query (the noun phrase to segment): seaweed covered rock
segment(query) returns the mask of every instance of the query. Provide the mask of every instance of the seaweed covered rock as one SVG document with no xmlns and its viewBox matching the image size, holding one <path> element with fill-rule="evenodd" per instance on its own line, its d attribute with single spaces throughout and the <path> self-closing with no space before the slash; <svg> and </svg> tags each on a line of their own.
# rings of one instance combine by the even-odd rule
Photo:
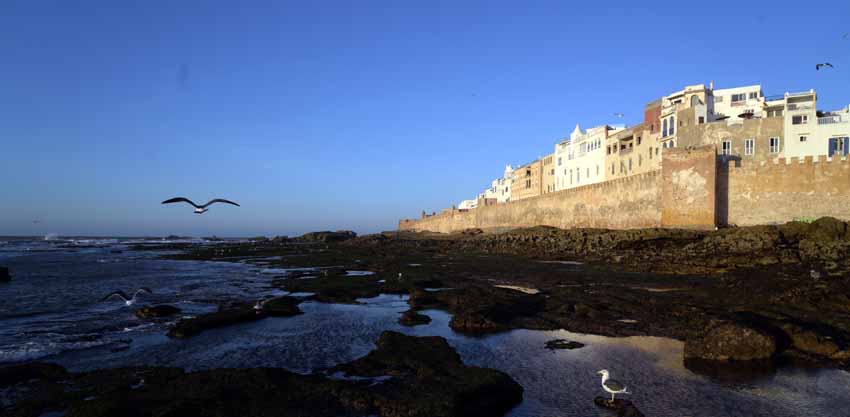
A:
<svg viewBox="0 0 850 417">
<path fill-rule="evenodd" d="M 712 328 L 703 335 L 686 340 L 684 348 L 684 358 L 689 359 L 696 359 L 720 361 L 744 361 L 769 359 L 777 353 L 777 342 L 774 336 L 761 330 L 738 323 L 723 323 Z"/>
<path fill-rule="evenodd" d="M 579 342 L 566 340 L 567 339 L 556 339 L 545 342 L 545 348 L 552 350 L 566 349 L 569 350 L 577 349 L 585 346 L 584 344 Z"/>
<path fill-rule="evenodd" d="M 603 397 L 595 397 L 594 402 L 597 406 L 616 411 L 618 417 L 642 417 L 644 416 L 631 401 L 623 399 L 616 399 L 613 401 Z"/>
<path fill-rule="evenodd" d="M 175 324 L 167 333 L 169 337 L 178 338 L 190 337 L 198 334 L 206 330 L 242 323 L 255 321 L 263 318 L 267 316 L 247 305 L 242 306 L 226 308 L 213 313 L 205 314 L 195 317 L 182 319 Z"/>
</svg>

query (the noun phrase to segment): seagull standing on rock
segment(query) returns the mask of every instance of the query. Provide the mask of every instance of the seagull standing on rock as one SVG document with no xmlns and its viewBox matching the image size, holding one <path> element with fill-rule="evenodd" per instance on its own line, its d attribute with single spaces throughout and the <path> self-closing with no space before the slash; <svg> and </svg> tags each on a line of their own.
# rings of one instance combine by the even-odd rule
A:
<svg viewBox="0 0 850 417">
<path fill-rule="evenodd" d="M 601 377 L 601 383 L 603 390 L 604 390 L 612 395 L 611 401 L 609 402 L 613 403 L 615 398 L 615 394 L 632 394 L 627 391 L 627 387 L 620 382 L 609 378 L 609 371 L 604 369 L 597 372 Z"/>
<path fill-rule="evenodd" d="M 187 198 L 183 197 L 176 197 L 164 201 L 160 204 L 167 204 L 181 202 L 185 202 L 195 207 L 194 213 L 198 214 L 202 214 L 208 211 L 207 207 L 215 203 L 225 203 L 237 206 L 241 206 L 233 201 L 217 198 L 210 201 L 203 205 L 198 205 L 192 201 Z"/>
</svg>

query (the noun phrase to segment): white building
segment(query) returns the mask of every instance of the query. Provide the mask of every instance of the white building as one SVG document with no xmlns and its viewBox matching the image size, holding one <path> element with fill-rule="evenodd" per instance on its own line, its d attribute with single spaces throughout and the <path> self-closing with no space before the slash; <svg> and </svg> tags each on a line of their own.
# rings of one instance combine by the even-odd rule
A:
<svg viewBox="0 0 850 417">
<path fill-rule="evenodd" d="M 604 167 L 605 161 L 605 145 L 608 135 L 624 128 L 625 127 L 613 127 L 606 125 L 598 126 L 587 130 L 587 132 L 582 131 L 581 127 L 577 124 L 570 137 L 555 145 L 555 190 L 562 190 L 604 181 L 605 177 Z"/>
<path fill-rule="evenodd" d="M 514 168 L 509 164 L 507 164 L 501 178 L 496 179 L 491 182 L 491 186 L 479 194 L 479 198 L 486 199 L 496 199 L 498 203 L 504 203 L 510 201 L 511 195 L 511 187 Z"/>
<path fill-rule="evenodd" d="M 728 117 L 729 120 L 738 120 L 746 118 L 759 117 L 765 117 L 765 101 L 761 85 L 752 85 L 725 89 L 717 89 L 713 90 L 713 106 L 714 114 L 710 121 L 723 119 Z"/>
<path fill-rule="evenodd" d="M 464 200 L 459 203 L 458 208 L 460 210 L 466 210 L 473 209 L 477 208 L 478 204 L 478 199 L 467 199 L 469 200 Z"/>
<path fill-rule="evenodd" d="M 817 95 L 813 89 L 807 92 L 795 93 L 785 93 L 781 99 L 776 99 L 768 101 L 768 109 L 775 114 L 780 109 L 784 118 L 784 140 L 777 141 L 775 145 L 780 147 L 779 151 L 787 158 L 825 155 L 831 157 L 842 157 L 847 155 L 850 147 L 850 113 L 847 108 L 831 112 L 817 112 Z"/>
</svg>

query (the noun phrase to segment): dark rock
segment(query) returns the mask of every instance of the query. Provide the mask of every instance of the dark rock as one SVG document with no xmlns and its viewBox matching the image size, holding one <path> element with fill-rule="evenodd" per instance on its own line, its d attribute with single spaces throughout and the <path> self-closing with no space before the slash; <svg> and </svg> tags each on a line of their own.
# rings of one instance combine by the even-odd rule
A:
<svg viewBox="0 0 850 417">
<path fill-rule="evenodd" d="M 298 306 L 304 300 L 300 298 L 288 296 L 282 296 L 265 301 L 262 305 L 262 312 L 268 316 L 279 317 L 288 317 L 304 313 Z"/>
<path fill-rule="evenodd" d="M 708 330 L 704 335 L 687 339 L 684 348 L 684 357 L 707 360 L 724 361 L 743 361 L 768 359 L 774 356 L 777 350 L 777 342 L 774 336 L 766 332 L 738 323 L 723 323 Z"/>
<path fill-rule="evenodd" d="M 0 282 L 9 282 L 11 279 L 11 277 L 8 269 L 9 268 L 0 266 Z"/>
<path fill-rule="evenodd" d="M 49 377 L 45 381 L 30 383 L 8 411 L 9 415 L 39 415 L 50 410 L 66 410 L 68 416 L 179 416 L 208 417 L 233 416 L 250 417 L 271 416 L 296 417 L 313 416 L 317 417 L 379 415 L 385 417 L 469 417 L 503 415 L 522 400 L 522 387 L 507 375 L 499 371 L 465 365 L 444 339 L 439 337 L 418 338 L 385 331 L 378 340 L 376 349 L 364 357 L 334 369 L 355 377 L 392 376 L 378 383 L 358 377 L 347 380 L 330 379 L 321 374 L 301 375 L 277 368 L 217 369 L 189 373 L 177 368 L 127 368 L 100 370 L 72 375 L 54 365 L 30 365 L 10 371 L 8 367 L 0 369 L 0 381 L 14 383 Z"/>
<path fill-rule="evenodd" d="M 411 326 L 422 325 L 427 324 L 431 322 L 431 318 L 429 316 L 421 314 L 415 310 L 411 309 L 404 312 L 400 318 L 399 323 L 406 326 Z"/>
<path fill-rule="evenodd" d="M 352 231 L 322 231 L 318 232 L 313 232 L 307 233 L 298 238 L 300 240 L 310 242 L 322 242 L 326 243 L 331 242 L 337 242 L 344 241 L 356 238 L 357 234 Z"/>
<path fill-rule="evenodd" d="M 135 311 L 135 315 L 140 318 L 152 318 L 167 317 L 181 312 L 181 309 L 174 306 L 165 304 L 157 305 L 143 307 Z"/>
<path fill-rule="evenodd" d="M 548 349 L 567 349 L 571 350 L 580 348 L 586 346 L 579 342 L 573 341 L 569 341 L 565 339 L 555 339 L 546 342 L 545 347 Z"/>
<path fill-rule="evenodd" d="M 789 337 L 794 348 L 806 353 L 826 357 L 830 357 L 839 352 L 840 348 L 836 342 L 827 337 L 813 330 L 808 330 L 793 324 L 787 323 L 782 325 L 783 332 Z"/>
<path fill-rule="evenodd" d="M 180 338 L 193 336 L 207 330 L 226 326 L 236 324 L 254 321 L 267 317 L 262 311 L 255 310 L 251 305 L 242 305 L 244 306 L 226 308 L 214 313 L 201 315 L 193 318 L 182 319 L 175 324 L 167 333 L 169 337 Z"/>
<path fill-rule="evenodd" d="M 64 377 L 68 374 L 65 369 L 58 365 L 47 363 L 27 363 L 29 364 L 15 365 L 4 367 L 0 367 L 0 387 L 6 387 L 31 380 L 40 380 L 44 379 L 53 380 Z"/>
<path fill-rule="evenodd" d="M 623 417 L 642 417 L 644 416 L 634 405 L 631 401 L 623 399 L 616 399 L 612 402 L 609 398 L 601 397 L 595 397 L 594 402 L 597 406 L 616 411 L 618 416 Z"/>
</svg>

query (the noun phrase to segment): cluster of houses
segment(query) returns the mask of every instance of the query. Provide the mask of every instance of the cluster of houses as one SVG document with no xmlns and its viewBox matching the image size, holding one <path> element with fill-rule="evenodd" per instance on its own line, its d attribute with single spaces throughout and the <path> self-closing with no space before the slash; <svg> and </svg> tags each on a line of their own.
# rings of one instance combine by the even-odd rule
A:
<svg viewBox="0 0 850 417">
<path fill-rule="evenodd" d="M 728 160 L 747 159 L 764 161 L 781 157 L 787 158 L 825 155 L 830 158 L 845 157 L 850 149 L 850 106 L 836 111 L 818 111 L 816 104 L 817 96 L 814 90 L 766 97 L 759 85 L 714 90 L 713 81 L 707 86 L 703 84 L 688 86 L 645 105 L 643 122 L 633 126 L 605 125 L 584 129 L 578 124 L 569 136 L 555 143 L 552 153 L 520 166 L 507 165 L 502 176 L 496 179 L 475 198 L 462 201 L 457 208 L 465 211 L 483 205 L 500 204 L 660 169 L 665 148 L 715 145 L 719 156 Z"/>
</svg>

